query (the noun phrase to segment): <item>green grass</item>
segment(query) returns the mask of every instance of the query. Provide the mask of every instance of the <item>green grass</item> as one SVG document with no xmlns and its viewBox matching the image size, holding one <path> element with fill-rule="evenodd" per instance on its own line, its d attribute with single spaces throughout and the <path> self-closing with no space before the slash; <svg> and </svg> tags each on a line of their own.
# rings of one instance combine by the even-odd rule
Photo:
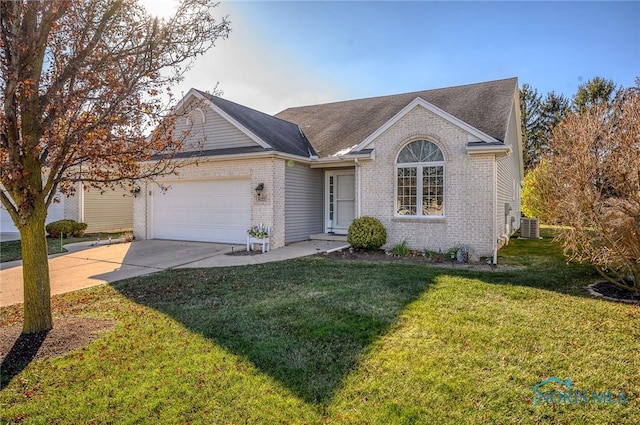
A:
<svg viewBox="0 0 640 425">
<path fill-rule="evenodd" d="M 47 237 L 48 251 L 49 255 L 67 252 L 63 245 L 79 242 L 93 241 L 99 238 L 103 240 L 109 237 L 115 238 L 119 237 L 124 233 L 120 232 L 109 234 L 110 233 L 89 234 L 82 237 L 71 237 L 63 239 L 61 248 L 61 240 L 58 238 Z M 0 242 L 0 262 L 5 262 L 19 260 L 22 258 L 21 242 L 19 241 L 10 241 Z"/>
<path fill-rule="evenodd" d="M 173 270 L 53 298 L 56 316 L 83 315 L 117 320 L 117 328 L 78 352 L 28 365 L 0 394 L 0 423 L 164 423 L 423 424 L 638 423 L 640 417 L 639 307 L 591 299 L 583 287 L 596 277 L 588 267 L 565 264 L 553 242 L 546 240 L 513 240 L 501 253 L 500 262 L 511 266 L 493 271 L 486 269 L 475 271 L 386 262 L 352 262 L 315 257 L 241 268 Z M 570 378 L 576 387 L 584 391 L 625 390 L 629 401 L 623 405 L 533 405 L 533 385 L 551 376 Z M 5 324 L 20 320 L 18 307 L 0 309 L 0 321 Z"/>
</svg>

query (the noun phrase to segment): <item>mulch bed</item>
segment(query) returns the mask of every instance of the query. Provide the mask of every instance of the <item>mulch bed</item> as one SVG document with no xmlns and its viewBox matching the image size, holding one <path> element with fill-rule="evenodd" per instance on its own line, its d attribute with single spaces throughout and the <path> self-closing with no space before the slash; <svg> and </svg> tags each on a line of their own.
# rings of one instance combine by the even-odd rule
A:
<svg viewBox="0 0 640 425">
<path fill-rule="evenodd" d="M 496 268 L 486 263 L 486 261 L 463 263 L 456 261 L 439 261 L 427 256 L 416 254 L 404 256 L 391 255 L 382 250 L 374 251 L 344 250 L 334 252 L 327 254 L 322 254 L 334 259 L 351 260 L 378 261 L 389 261 L 428 265 L 439 267 L 448 267 L 460 269 L 477 270 L 491 270 Z M 512 269 L 516 267 L 510 266 L 498 265 L 497 269 Z"/>
<path fill-rule="evenodd" d="M 83 347 L 99 337 L 101 333 L 113 329 L 115 325 L 114 321 L 78 317 L 54 318 L 54 326 L 51 331 L 27 335 L 21 335 L 22 325 L 18 324 L 0 327 L 0 352 L 2 387 L 6 385 L 11 379 L 32 361 L 55 357 Z"/>
<path fill-rule="evenodd" d="M 261 250 L 260 249 L 252 251 L 248 251 L 245 249 L 241 249 L 237 250 L 233 250 L 232 252 L 225 253 L 225 255 L 232 256 L 240 256 L 255 255 L 262 254 Z"/>
<path fill-rule="evenodd" d="M 640 303 L 640 296 L 620 288 L 610 283 L 611 282 L 602 281 L 588 286 L 588 288 L 591 294 L 608 300 L 629 303 Z"/>
</svg>

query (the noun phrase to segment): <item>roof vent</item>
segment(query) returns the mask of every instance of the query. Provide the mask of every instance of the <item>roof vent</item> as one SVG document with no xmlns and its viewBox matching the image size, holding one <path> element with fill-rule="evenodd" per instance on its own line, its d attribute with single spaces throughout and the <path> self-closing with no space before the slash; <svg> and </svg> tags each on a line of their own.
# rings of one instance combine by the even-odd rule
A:
<svg viewBox="0 0 640 425">
<path fill-rule="evenodd" d="M 538 218 L 521 218 L 520 237 L 522 238 L 540 238 L 540 227 Z"/>
</svg>

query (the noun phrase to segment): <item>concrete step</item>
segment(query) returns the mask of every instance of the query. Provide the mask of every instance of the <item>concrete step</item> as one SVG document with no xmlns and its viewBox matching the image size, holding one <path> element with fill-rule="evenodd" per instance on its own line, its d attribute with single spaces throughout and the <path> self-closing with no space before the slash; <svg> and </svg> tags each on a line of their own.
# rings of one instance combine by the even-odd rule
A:
<svg viewBox="0 0 640 425">
<path fill-rule="evenodd" d="M 310 238 L 312 240 L 333 241 L 338 241 L 344 242 L 348 241 L 346 235 L 341 235 L 325 233 L 323 233 L 319 234 L 311 235 Z"/>
</svg>

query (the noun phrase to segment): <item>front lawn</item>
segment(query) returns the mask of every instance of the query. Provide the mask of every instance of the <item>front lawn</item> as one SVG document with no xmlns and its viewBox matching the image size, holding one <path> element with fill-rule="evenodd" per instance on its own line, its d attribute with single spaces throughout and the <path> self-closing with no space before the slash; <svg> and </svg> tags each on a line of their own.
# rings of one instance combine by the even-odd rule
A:
<svg viewBox="0 0 640 425">
<path fill-rule="evenodd" d="M 73 243 L 99 240 L 104 240 L 110 237 L 116 239 L 125 233 L 119 232 L 117 233 L 104 233 L 88 234 L 82 237 L 71 237 L 63 239 L 47 237 L 48 251 L 49 255 L 67 252 L 63 245 Z M 18 260 L 22 260 L 22 250 L 20 240 L 15 241 L 10 241 L 0 242 L 0 262 L 5 262 Z"/>
<path fill-rule="evenodd" d="M 567 423 L 630 424 L 640 422 L 640 307 L 591 299 L 584 287 L 597 277 L 588 267 L 564 264 L 555 245 L 547 239 L 530 241 L 512 240 L 499 259 L 510 268 L 468 270 L 388 262 L 355 262 L 318 257 L 239 268 L 174 270 L 54 297 L 55 316 L 87 316 L 118 321 L 116 328 L 85 348 L 54 359 L 33 362 L 0 391 L 0 423 L 193 423 L 392 424 Z M 617 398 L 609 403 L 590 401 L 581 404 L 549 403 L 535 399 L 533 386 L 550 377 L 570 378 L 574 388 L 589 394 L 611 391 Z M 20 321 L 19 307 L 0 309 L 0 325 Z"/>
</svg>

